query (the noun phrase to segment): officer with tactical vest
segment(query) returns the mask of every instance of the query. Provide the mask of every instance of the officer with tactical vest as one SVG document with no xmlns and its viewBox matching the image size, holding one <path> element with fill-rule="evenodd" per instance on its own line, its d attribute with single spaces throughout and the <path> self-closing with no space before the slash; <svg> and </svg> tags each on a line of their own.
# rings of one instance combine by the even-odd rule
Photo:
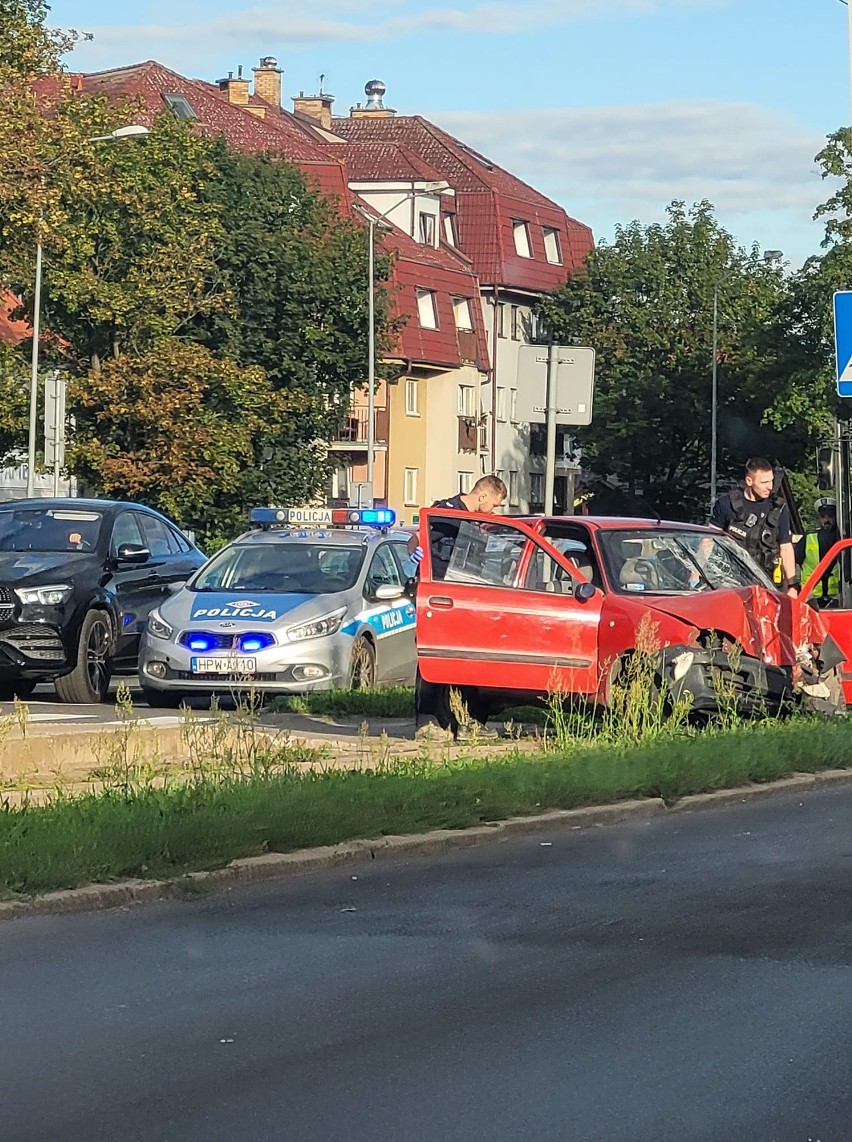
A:
<svg viewBox="0 0 852 1142">
<path fill-rule="evenodd" d="M 801 567 L 802 581 L 807 580 L 822 559 L 840 538 L 836 515 L 836 500 L 829 497 L 822 497 L 815 502 L 815 509 L 819 518 L 820 526 L 818 531 L 808 533 L 795 546 L 796 558 Z M 839 566 L 836 559 L 823 576 L 812 596 L 819 606 L 825 606 L 838 597 L 840 586 Z"/>
<path fill-rule="evenodd" d="M 797 574 L 795 554 L 792 540 L 789 508 L 775 485 L 775 473 L 772 465 L 760 456 L 747 461 L 742 485 L 718 497 L 712 508 L 710 523 L 722 529 L 747 550 L 762 569 L 771 577 L 780 558 L 782 579 L 781 586 L 792 597 L 797 595 L 800 584 Z"/>
</svg>

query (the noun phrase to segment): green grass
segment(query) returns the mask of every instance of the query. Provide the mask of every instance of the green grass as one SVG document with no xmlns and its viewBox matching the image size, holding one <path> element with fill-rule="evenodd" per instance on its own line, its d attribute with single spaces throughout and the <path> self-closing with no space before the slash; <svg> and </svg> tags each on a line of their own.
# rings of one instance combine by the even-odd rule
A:
<svg viewBox="0 0 852 1142">
<path fill-rule="evenodd" d="M 288 712 L 332 716 L 354 716 L 396 718 L 414 717 L 414 688 L 398 686 L 371 690 L 353 690 L 343 689 L 313 692 L 309 694 L 279 697 L 270 702 L 267 708 L 272 712 Z"/>
<path fill-rule="evenodd" d="M 550 809 L 609 803 L 628 798 L 660 796 L 670 801 L 691 793 L 775 779 L 793 772 L 852 766 L 852 736 L 845 718 L 832 721 L 804 720 L 750 726 L 731 732 L 710 731 L 703 734 L 651 740 L 643 744 L 581 743 L 569 751 L 535 756 L 516 754 L 488 760 L 458 760 L 436 765 L 422 759 L 380 765 L 373 771 L 277 771 L 272 767 L 229 777 L 199 775 L 186 783 L 158 787 L 144 782 L 74 798 L 59 796 L 45 806 L 4 807 L 0 814 L 0 892 L 31 893 L 120 878 L 172 876 L 195 869 L 221 867 L 233 858 L 379 836 L 467 826 Z"/>
</svg>

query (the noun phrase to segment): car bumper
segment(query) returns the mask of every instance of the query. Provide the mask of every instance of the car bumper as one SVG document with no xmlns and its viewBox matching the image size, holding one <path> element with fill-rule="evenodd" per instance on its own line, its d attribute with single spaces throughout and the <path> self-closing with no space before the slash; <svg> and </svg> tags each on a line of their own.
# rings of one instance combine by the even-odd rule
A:
<svg viewBox="0 0 852 1142">
<path fill-rule="evenodd" d="M 791 669 L 767 664 L 751 656 L 730 654 L 722 650 L 704 650 L 690 646 L 668 647 L 664 653 L 663 676 L 674 699 L 688 701 L 695 712 L 711 714 L 730 709 L 744 714 L 777 713 L 794 694 Z"/>
<path fill-rule="evenodd" d="M 45 622 L 11 622 L 0 628 L 0 678 L 9 679 L 31 678 L 36 679 L 52 678 L 68 672 L 73 668 L 73 651 L 67 647 L 59 629 Z"/>
<path fill-rule="evenodd" d="M 256 672 L 244 673 L 237 670 L 230 674 L 202 673 L 193 670 L 192 660 L 200 656 L 173 642 L 146 637 L 143 641 L 139 659 L 139 679 L 143 686 L 158 691 L 188 693 L 228 693 L 238 690 L 274 691 L 280 693 L 300 693 L 346 687 L 348 683 L 353 639 L 348 636 L 335 635 L 328 638 L 310 639 L 284 647 L 274 646 L 249 656 L 256 660 Z M 211 657 L 225 657 L 229 652 L 211 652 Z"/>
</svg>

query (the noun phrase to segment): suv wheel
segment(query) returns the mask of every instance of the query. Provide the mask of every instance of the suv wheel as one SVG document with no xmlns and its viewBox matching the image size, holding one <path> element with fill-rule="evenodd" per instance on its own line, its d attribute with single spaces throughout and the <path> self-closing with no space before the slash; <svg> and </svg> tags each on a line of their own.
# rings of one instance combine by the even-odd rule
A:
<svg viewBox="0 0 852 1142">
<path fill-rule="evenodd" d="M 90 611 L 86 616 L 81 627 L 75 666 L 71 673 L 58 677 L 55 681 L 56 691 L 61 701 L 83 705 L 107 701 L 112 670 L 110 651 L 112 646 L 112 628 L 108 616 L 100 611 Z"/>
</svg>

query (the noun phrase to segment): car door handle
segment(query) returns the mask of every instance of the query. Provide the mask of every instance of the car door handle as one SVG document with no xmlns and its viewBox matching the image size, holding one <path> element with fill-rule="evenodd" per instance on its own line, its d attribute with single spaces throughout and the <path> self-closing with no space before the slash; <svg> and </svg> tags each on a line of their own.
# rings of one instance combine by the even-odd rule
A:
<svg viewBox="0 0 852 1142">
<path fill-rule="evenodd" d="M 428 605 L 436 608 L 437 609 L 449 609 L 453 608 L 454 604 L 452 599 L 448 597 L 438 596 L 428 598 Z"/>
</svg>

